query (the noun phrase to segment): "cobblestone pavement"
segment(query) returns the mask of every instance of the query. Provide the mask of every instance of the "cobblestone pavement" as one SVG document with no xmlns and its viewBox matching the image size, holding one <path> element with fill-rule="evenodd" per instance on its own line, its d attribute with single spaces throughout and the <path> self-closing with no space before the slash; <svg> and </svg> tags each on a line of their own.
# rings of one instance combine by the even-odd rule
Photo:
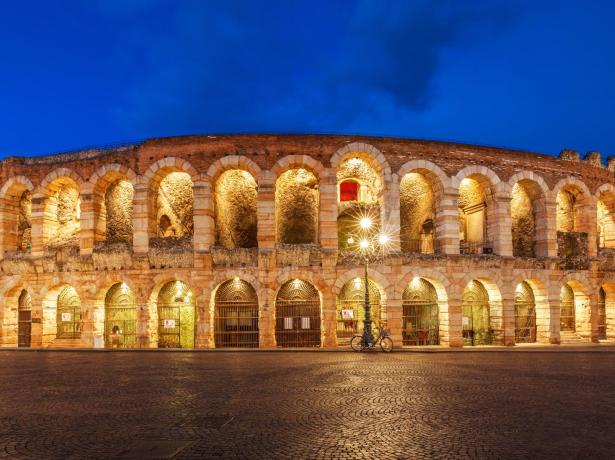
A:
<svg viewBox="0 0 615 460">
<path fill-rule="evenodd" d="M 341 459 L 374 458 L 615 458 L 615 353 L 452 353 L 448 354 L 258 353 L 162 353 L 20 352 L 0 351 L 0 457 L 7 458 L 329 458 Z"/>
</svg>

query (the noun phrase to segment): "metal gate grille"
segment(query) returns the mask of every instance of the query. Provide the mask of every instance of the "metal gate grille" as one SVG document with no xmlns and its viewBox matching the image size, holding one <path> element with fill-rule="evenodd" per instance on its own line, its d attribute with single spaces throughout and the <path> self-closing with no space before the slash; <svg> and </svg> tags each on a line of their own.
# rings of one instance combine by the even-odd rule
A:
<svg viewBox="0 0 615 460">
<path fill-rule="evenodd" d="M 536 311 L 534 294 L 530 286 L 527 282 L 523 282 L 518 285 L 515 296 L 515 343 L 531 343 L 536 342 Z"/>
<path fill-rule="evenodd" d="M 281 287 L 276 299 L 276 342 L 278 347 L 319 347 L 321 342 L 320 338 L 321 334 L 320 327 L 321 320 L 320 315 L 320 298 L 318 292 L 314 286 L 302 280 L 295 279 L 287 282 Z"/>
<path fill-rule="evenodd" d="M 123 283 L 117 283 L 110 288 L 105 299 L 105 348 L 134 348 L 136 344 L 136 308 L 134 295 L 128 286 Z"/>
<path fill-rule="evenodd" d="M 571 287 L 567 284 L 562 287 L 560 294 L 560 331 L 570 331 L 574 332 L 576 330 L 575 309 L 574 293 Z"/>
<path fill-rule="evenodd" d="M 192 293 L 186 284 L 180 281 L 166 283 L 159 293 L 157 305 L 158 307 L 158 348 L 194 348 L 195 342 L 195 305 Z"/>
<path fill-rule="evenodd" d="M 365 314 L 365 283 L 362 277 L 347 281 L 338 295 L 337 304 L 337 336 L 339 340 L 338 344 L 349 344 L 350 338 L 361 330 L 363 330 Z M 372 328 L 375 331 L 381 322 L 381 297 L 380 292 L 377 286 L 372 280 L 368 280 L 368 294 L 371 308 Z"/>
<path fill-rule="evenodd" d="M 465 345 L 488 345 L 492 343 L 492 331 L 490 325 L 490 310 L 488 294 L 482 283 L 475 281 L 471 281 L 464 291 L 462 299 L 462 332 Z"/>
<path fill-rule="evenodd" d="M 606 327 L 606 295 L 604 290 L 601 286 L 599 293 L 599 300 L 597 306 L 597 332 L 599 340 L 607 340 Z"/>
<path fill-rule="evenodd" d="M 214 338 L 216 347 L 234 347 L 255 348 L 259 346 L 259 312 L 257 295 L 253 287 L 243 280 L 235 279 L 226 281 L 219 286 L 216 292 L 215 301 Z"/>
<path fill-rule="evenodd" d="M 73 287 L 67 286 L 59 293 L 57 301 L 57 339 L 75 339 L 80 338 L 81 330 L 81 305 L 80 300 L 76 291 Z"/>
<path fill-rule="evenodd" d="M 18 347 L 31 347 L 31 321 L 32 317 L 31 312 L 32 303 L 30 294 L 26 290 L 22 290 L 18 300 Z"/>
<path fill-rule="evenodd" d="M 436 291 L 432 284 L 422 278 L 418 278 L 411 281 L 403 293 L 402 298 L 402 323 L 403 327 L 402 332 L 402 341 L 404 346 L 431 345 L 439 345 L 439 325 L 437 295 Z"/>
</svg>

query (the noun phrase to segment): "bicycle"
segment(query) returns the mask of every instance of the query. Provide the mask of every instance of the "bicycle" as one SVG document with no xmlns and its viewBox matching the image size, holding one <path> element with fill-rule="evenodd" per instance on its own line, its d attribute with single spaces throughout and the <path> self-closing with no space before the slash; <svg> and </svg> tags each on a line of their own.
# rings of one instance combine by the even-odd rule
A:
<svg viewBox="0 0 615 460">
<path fill-rule="evenodd" d="M 393 342 L 389 335 L 389 333 L 384 327 L 380 326 L 378 329 L 378 335 L 374 337 L 372 342 L 365 344 L 363 335 L 354 335 L 350 342 L 351 348 L 355 351 L 374 351 L 379 344 L 383 352 L 391 352 L 393 349 Z"/>
</svg>

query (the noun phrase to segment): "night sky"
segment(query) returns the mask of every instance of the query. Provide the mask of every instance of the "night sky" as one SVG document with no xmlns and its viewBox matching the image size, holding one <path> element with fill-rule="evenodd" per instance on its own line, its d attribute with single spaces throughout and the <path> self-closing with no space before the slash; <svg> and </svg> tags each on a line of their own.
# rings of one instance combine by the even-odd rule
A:
<svg viewBox="0 0 615 460">
<path fill-rule="evenodd" d="M 126 143 L 149 137 L 217 133 L 326 133 L 380 135 L 454 141 L 522 149 L 556 155 L 563 148 L 615 154 L 615 2 L 603 1 L 398 1 L 216 1 L 100 0 L 23 2 L 5 1 L 0 4 L 0 156 L 41 154 L 102 144 Z"/>
</svg>

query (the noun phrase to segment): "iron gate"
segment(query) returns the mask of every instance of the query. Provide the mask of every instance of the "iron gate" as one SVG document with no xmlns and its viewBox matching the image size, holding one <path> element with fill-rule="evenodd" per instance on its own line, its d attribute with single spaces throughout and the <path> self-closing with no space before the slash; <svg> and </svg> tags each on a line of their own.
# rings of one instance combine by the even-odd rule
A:
<svg viewBox="0 0 615 460">
<path fill-rule="evenodd" d="M 515 296 L 515 343 L 531 343 L 536 342 L 536 314 L 535 299 L 530 285 L 526 282 L 521 282 L 517 288 Z"/>
<path fill-rule="evenodd" d="M 166 283 L 159 293 L 157 305 L 158 309 L 158 348 L 194 348 L 195 342 L 195 305 L 192 294 L 187 285 L 179 281 Z"/>
<path fill-rule="evenodd" d="M 31 295 L 25 290 L 23 290 L 20 295 L 18 301 L 18 347 L 31 347 L 31 326 L 32 322 L 31 301 Z"/>
<path fill-rule="evenodd" d="M 350 338 L 363 329 L 365 314 L 365 283 L 363 278 L 356 278 L 345 283 L 337 299 L 337 336 L 340 344 L 349 344 Z M 372 330 L 376 330 L 381 322 L 381 297 L 379 289 L 374 282 L 368 279 L 368 294 L 371 308 Z"/>
<path fill-rule="evenodd" d="M 482 283 L 475 281 L 471 281 L 464 291 L 462 301 L 462 332 L 465 345 L 487 345 L 492 344 L 492 330 L 490 326 L 490 308 L 488 294 Z"/>
<path fill-rule="evenodd" d="M 276 344 L 280 347 L 319 347 L 321 343 L 320 319 L 320 300 L 319 293 L 313 285 L 302 280 L 295 279 L 287 282 L 281 287 L 276 299 Z"/>
<path fill-rule="evenodd" d="M 80 300 L 76 291 L 73 287 L 67 286 L 59 293 L 57 300 L 57 339 L 75 339 L 80 338 L 81 330 L 81 305 Z"/>
<path fill-rule="evenodd" d="M 576 330 L 575 307 L 574 293 L 571 287 L 567 284 L 562 287 L 560 295 L 560 331 L 570 331 L 574 332 Z"/>
<path fill-rule="evenodd" d="M 422 278 L 411 281 L 402 296 L 402 342 L 404 346 L 431 345 L 439 345 L 439 324 L 437 294 L 432 284 Z"/>
<path fill-rule="evenodd" d="M 136 344 L 136 309 L 134 293 L 123 283 L 117 283 L 109 289 L 105 299 L 105 348 L 134 348 Z"/>
<path fill-rule="evenodd" d="M 235 279 L 226 281 L 219 286 L 216 292 L 215 299 L 214 324 L 214 340 L 216 348 L 227 347 L 257 348 L 259 344 L 259 312 L 257 295 L 253 287 L 243 280 Z"/>
<path fill-rule="evenodd" d="M 599 300 L 597 306 L 597 332 L 599 340 L 607 340 L 606 327 L 606 297 L 604 289 L 601 286 L 599 293 Z"/>
</svg>

